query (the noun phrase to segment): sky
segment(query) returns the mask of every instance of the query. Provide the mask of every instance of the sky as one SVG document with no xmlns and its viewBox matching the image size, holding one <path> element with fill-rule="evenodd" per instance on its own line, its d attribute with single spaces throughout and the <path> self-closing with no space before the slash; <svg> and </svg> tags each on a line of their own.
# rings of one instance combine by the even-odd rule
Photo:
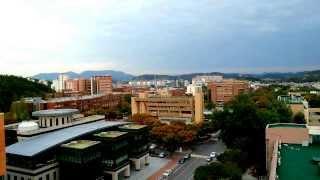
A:
<svg viewBox="0 0 320 180">
<path fill-rule="evenodd" d="M 175 74 L 195 72 L 235 72 L 246 73 L 269 72 L 282 72 L 320 69 L 320 0 L 185 0 L 27 0 L 2 0 L 0 8 L 0 74 L 11 74 L 28 76 L 43 72 L 64 72 L 69 71 L 80 72 L 86 70 L 119 70 L 134 74 L 159 73 L 166 74 Z"/>
</svg>

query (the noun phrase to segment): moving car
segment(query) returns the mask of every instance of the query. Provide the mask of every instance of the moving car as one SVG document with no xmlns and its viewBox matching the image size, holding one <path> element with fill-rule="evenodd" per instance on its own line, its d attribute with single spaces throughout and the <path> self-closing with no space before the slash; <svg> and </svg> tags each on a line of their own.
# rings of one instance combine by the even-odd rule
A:
<svg viewBox="0 0 320 180">
<path fill-rule="evenodd" d="M 160 158 L 165 158 L 168 154 L 165 152 L 160 152 L 159 155 Z"/>
<path fill-rule="evenodd" d="M 208 157 L 206 160 L 208 162 L 210 162 L 214 159 L 212 157 Z"/>
<path fill-rule="evenodd" d="M 167 170 L 162 174 L 164 177 L 168 177 L 172 174 L 172 170 L 170 169 L 168 170 Z"/>
</svg>

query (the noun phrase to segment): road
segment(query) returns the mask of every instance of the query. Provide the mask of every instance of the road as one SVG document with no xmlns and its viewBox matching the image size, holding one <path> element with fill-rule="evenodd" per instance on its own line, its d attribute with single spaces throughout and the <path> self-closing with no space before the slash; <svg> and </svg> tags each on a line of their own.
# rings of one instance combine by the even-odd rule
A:
<svg viewBox="0 0 320 180">
<path fill-rule="evenodd" d="M 214 151 L 215 152 L 220 153 L 224 152 L 226 148 L 224 144 L 220 141 L 216 142 L 218 143 L 208 143 L 195 146 L 192 155 L 197 156 L 191 158 L 181 165 L 179 165 L 173 174 L 169 179 L 170 180 L 193 180 L 193 174 L 196 168 L 202 165 L 206 165 L 207 164 L 206 159 L 205 157 L 209 155 L 210 153 Z"/>
</svg>

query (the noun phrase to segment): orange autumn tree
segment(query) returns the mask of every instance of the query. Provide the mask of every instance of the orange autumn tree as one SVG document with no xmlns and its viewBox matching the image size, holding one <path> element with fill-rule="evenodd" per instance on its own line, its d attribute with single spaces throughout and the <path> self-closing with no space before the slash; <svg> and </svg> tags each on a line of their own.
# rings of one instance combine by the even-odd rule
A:
<svg viewBox="0 0 320 180">
<path fill-rule="evenodd" d="M 158 119 L 149 114 L 146 114 L 143 113 L 139 114 L 135 114 L 130 117 L 131 118 L 129 119 L 135 123 L 143 125 L 147 125 L 152 127 L 153 126 L 159 122 Z"/>
<path fill-rule="evenodd" d="M 182 145 L 186 145 L 190 143 L 196 138 L 197 132 L 197 127 L 196 127 L 192 125 L 187 125 L 182 122 L 173 122 L 170 124 L 166 124 L 164 123 L 158 126 L 154 126 L 151 131 L 151 133 L 152 137 L 156 139 L 160 142 L 165 144 L 170 149 L 174 151 L 176 148 Z"/>
</svg>

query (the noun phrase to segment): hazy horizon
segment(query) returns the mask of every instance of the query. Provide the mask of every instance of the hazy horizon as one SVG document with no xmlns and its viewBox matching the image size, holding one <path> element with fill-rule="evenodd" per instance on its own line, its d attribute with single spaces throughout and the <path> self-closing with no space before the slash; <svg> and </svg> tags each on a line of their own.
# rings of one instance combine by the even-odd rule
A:
<svg viewBox="0 0 320 180">
<path fill-rule="evenodd" d="M 320 69 L 320 41 L 320 2 L 316 0 L 271 1 L 267 0 L 220 0 L 180 1 L 158 0 L 151 1 L 141 0 L 134 1 L 126 0 L 121 1 L 113 0 L 103 1 L 95 0 L 65 1 L 31 0 L 27 2 L 14 0 L 3 2 L 0 8 L 0 20 L 2 24 L 0 31 L 0 74 L 10 74 L 26 76 L 30 76 L 41 73 L 94 70 L 116 70 L 136 75 L 157 73 L 158 74 L 177 74 L 201 72 L 245 73 L 288 72 L 306 71 Z"/>
</svg>

